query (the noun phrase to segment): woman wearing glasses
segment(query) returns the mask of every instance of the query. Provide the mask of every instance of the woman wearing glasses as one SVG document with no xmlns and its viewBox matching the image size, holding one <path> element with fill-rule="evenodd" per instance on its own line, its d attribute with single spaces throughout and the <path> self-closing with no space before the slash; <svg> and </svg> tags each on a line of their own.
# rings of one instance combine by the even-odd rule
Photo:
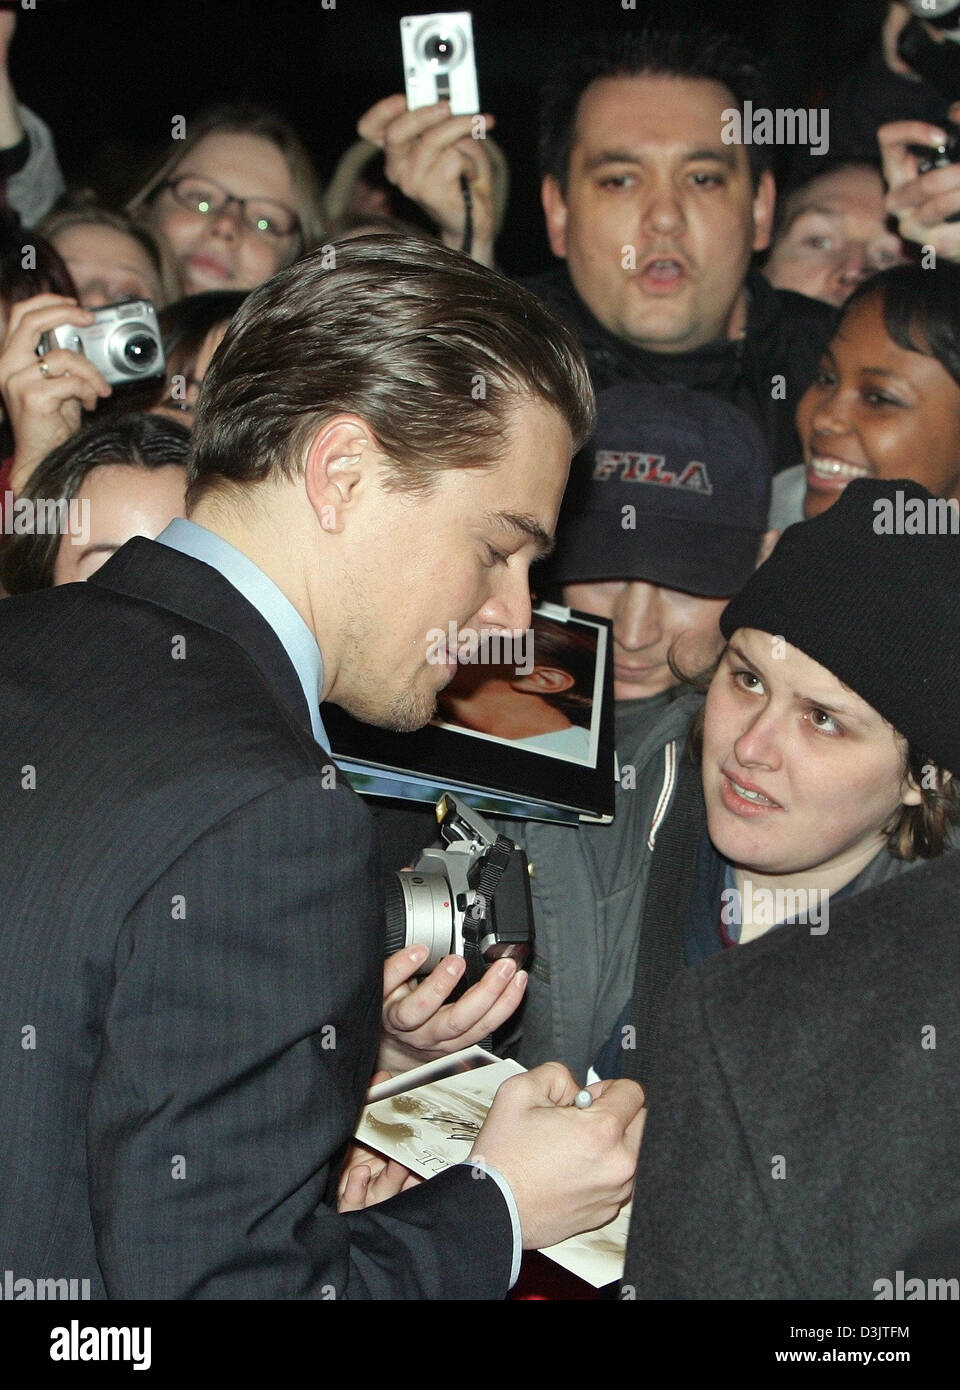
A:
<svg viewBox="0 0 960 1390">
<path fill-rule="evenodd" d="M 295 131 L 281 118 L 257 107 L 219 107 L 196 118 L 190 132 L 128 204 L 129 212 L 166 238 L 179 264 L 188 294 L 209 290 L 246 289 L 259 285 L 321 240 L 324 226 L 320 189 L 310 158 Z"/>
</svg>

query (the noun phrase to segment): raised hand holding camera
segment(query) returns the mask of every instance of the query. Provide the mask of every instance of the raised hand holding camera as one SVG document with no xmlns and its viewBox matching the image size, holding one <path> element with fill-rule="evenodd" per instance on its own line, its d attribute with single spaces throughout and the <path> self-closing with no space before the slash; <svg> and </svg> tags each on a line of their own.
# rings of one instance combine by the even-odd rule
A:
<svg viewBox="0 0 960 1390">
<path fill-rule="evenodd" d="M 470 12 L 460 11 L 403 17 L 400 22 L 407 104 L 410 110 L 446 100 L 453 115 L 469 115 L 479 112 L 479 101 L 471 16 Z"/>
<path fill-rule="evenodd" d="M 882 125 L 877 133 L 888 190 L 886 207 L 896 219 L 901 236 L 951 260 L 960 260 L 960 214 L 960 145 L 956 127 L 945 129 L 917 121 L 899 121 Z M 959 101 L 950 108 L 950 126 L 960 119 Z"/>
<path fill-rule="evenodd" d="M 480 115 L 470 14 L 459 12 L 405 17 L 401 22 L 406 95 L 395 95 L 378 102 L 358 120 L 358 134 L 384 150 L 386 177 L 436 221 L 443 242 L 454 249 L 463 249 L 468 216 L 461 180 L 469 187 L 470 255 L 481 264 L 492 265 L 494 232 L 493 170 L 481 137 L 495 123 L 492 115 Z"/>
<path fill-rule="evenodd" d="M 40 344 L 47 332 L 71 326 L 71 331 L 82 331 L 94 322 L 94 314 L 73 300 L 57 295 L 43 293 L 13 306 L 0 358 L 0 388 L 14 436 L 15 453 L 10 482 L 16 494 L 45 455 L 80 429 L 83 411 L 93 411 L 99 400 L 110 395 L 113 389 L 93 362 L 66 347 L 54 349 L 41 358 L 37 356 Z"/>
<path fill-rule="evenodd" d="M 150 301 L 125 301 L 120 303 L 104 305 L 90 311 L 90 319 L 86 325 L 60 324 L 44 333 L 36 352 L 42 357 L 60 349 L 68 349 L 84 356 L 97 367 L 106 382 L 116 384 L 145 380 L 163 375 L 165 360 L 155 307 Z"/>
</svg>

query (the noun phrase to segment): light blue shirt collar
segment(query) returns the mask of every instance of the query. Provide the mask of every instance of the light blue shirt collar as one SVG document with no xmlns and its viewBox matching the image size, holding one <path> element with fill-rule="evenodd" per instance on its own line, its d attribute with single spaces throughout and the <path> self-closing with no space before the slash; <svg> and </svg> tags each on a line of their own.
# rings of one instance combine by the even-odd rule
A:
<svg viewBox="0 0 960 1390">
<path fill-rule="evenodd" d="M 274 582 L 250 559 L 230 543 L 204 527 L 181 517 L 172 521 L 156 540 L 213 567 L 253 605 L 277 635 L 297 673 L 309 709 L 312 731 L 316 741 L 329 751 L 329 743 L 320 715 L 320 696 L 323 686 L 323 663 L 321 651 L 313 634 L 293 605 Z"/>
</svg>

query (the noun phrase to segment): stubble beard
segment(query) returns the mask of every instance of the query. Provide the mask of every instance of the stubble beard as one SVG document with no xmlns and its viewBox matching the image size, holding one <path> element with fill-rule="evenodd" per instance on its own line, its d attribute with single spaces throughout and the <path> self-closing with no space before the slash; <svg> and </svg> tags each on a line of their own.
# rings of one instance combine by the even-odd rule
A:
<svg viewBox="0 0 960 1390">
<path fill-rule="evenodd" d="M 426 692 L 415 683 L 423 668 L 419 666 L 400 690 L 389 693 L 386 683 L 394 673 L 386 670 L 386 681 L 383 665 L 370 657 L 377 652 L 377 623 L 364 621 L 362 615 L 365 609 L 360 588 L 355 582 L 350 584 L 351 614 L 346 625 L 344 649 L 356 657 L 355 672 L 348 700 L 343 706 L 353 717 L 369 724 L 399 733 L 413 732 L 428 724 L 436 712 L 436 692 Z"/>
<path fill-rule="evenodd" d="M 350 697 L 349 713 L 361 721 L 399 733 L 411 733 L 421 728 L 431 720 L 436 712 L 436 699 L 415 688 L 412 684 L 394 693 L 384 702 L 385 692 L 382 680 L 378 679 L 373 671 L 363 670 Z"/>
</svg>

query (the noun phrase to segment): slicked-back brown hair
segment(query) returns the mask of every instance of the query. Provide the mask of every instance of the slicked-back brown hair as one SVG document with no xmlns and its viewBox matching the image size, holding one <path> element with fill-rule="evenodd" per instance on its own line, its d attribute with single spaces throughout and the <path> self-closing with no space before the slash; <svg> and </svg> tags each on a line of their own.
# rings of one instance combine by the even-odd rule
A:
<svg viewBox="0 0 960 1390">
<path fill-rule="evenodd" d="M 586 440 L 593 426 L 593 395 L 583 354 L 572 334 L 532 294 L 496 273 L 443 246 L 414 237 L 375 235 L 337 241 L 291 266 L 252 293 L 236 315 L 207 372 L 197 406 L 189 470 L 188 509 L 205 493 L 299 474 L 306 445 L 324 421 L 342 413 L 358 414 L 369 426 L 393 467 L 386 486 L 425 495 L 442 469 L 497 464 L 508 444 L 507 428 L 518 404 L 531 399 L 553 406 L 569 426 L 576 449 Z"/>
</svg>

